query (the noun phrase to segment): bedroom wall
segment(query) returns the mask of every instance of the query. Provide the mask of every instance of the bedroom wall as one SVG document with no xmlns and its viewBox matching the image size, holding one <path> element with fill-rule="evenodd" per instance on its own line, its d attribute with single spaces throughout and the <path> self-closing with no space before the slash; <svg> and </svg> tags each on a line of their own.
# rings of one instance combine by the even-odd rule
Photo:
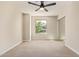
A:
<svg viewBox="0 0 79 59">
<path fill-rule="evenodd" d="M 17 45 L 21 43 L 22 39 L 22 22 L 21 24 L 22 20 L 21 17 L 22 17 L 21 13 L 21 9 L 18 7 L 22 7 L 21 6 L 19 3 L 15 2 L 0 2 L 0 55 L 11 49 Z"/>
<path fill-rule="evenodd" d="M 79 54 L 79 45 L 78 47 L 79 43 L 79 25 L 78 27 L 79 23 L 79 2 L 72 2 L 72 4 L 71 5 L 67 7 L 66 12 L 67 10 L 66 15 L 66 22 L 65 20 L 66 24 L 66 36 L 65 45 L 71 49 L 78 54 Z"/>
<path fill-rule="evenodd" d="M 60 12 L 61 14 L 58 15 L 62 16 L 60 15 L 62 14 L 63 16 L 65 16 L 65 38 L 64 43 L 65 41 L 65 46 L 69 48 L 76 53 L 79 54 L 79 45 L 78 47 L 79 43 L 79 26 L 78 28 L 79 22 L 79 2 L 73 1 L 75 2 L 71 1 L 73 2 L 67 2 L 70 3 L 66 5 L 64 11 L 66 12 L 61 11 L 63 12 L 63 15 L 61 12 Z M 62 17 L 58 17 L 60 18 Z"/>
<path fill-rule="evenodd" d="M 56 24 L 57 20 L 57 17 L 55 16 L 32 16 L 31 21 L 31 27 L 32 35 L 32 39 L 56 39 L 57 37 L 57 22 Z M 44 33 L 35 33 L 35 23 L 36 19 L 42 19 L 47 21 L 47 31 Z"/>
</svg>

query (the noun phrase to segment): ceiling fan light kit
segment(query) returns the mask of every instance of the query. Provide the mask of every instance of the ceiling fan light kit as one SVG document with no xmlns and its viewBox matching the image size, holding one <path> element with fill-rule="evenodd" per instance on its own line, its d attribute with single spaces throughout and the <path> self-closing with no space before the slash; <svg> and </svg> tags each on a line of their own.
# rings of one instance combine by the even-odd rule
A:
<svg viewBox="0 0 79 59">
<path fill-rule="evenodd" d="M 35 3 L 29 2 L 27 3 L 40 7 L 34 11 L 43 10 L 45 10 L 47 13 L 48 11 L 45 7 L 53 6 L 57 4 L 56 3 L 52 3 L 44 5 L 44 1 L 40 1 L 41 4 L 39 5 Z"/>
<path fill-rule="evenodd" d="M 44 8 L 40 8 L 40 10 L 44 10 Z"/>
</svg>

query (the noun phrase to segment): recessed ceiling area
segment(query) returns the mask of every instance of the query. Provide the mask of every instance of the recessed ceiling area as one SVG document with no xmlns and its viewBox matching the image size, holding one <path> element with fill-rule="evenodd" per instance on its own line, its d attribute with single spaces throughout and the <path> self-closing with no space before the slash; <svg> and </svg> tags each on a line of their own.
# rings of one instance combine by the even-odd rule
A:
<svg viewBox="0 0 79 59">
<path fill-rule="evenodd" d="M 57 16 L 59 11 L 59 9 L 64 9 L 62 8 L 66 6 L 65 5 L 69 2 L 65 1 L 44 1 L 45 6 L 47 4 L 56 2 L 56 5 L 47 7 L 45 8 L 49 11 L 47 12 L 43 10 L 36 11 L 34 11 L 40 7 L 36 6 L 33 5 L 29 4 L 28 5 L 28 1 L 24 1 L 23 4 L 23 10 L 24 8 L 23 12 L 28 13 L 31 15 L 36 16 L 36 15 L 41 16 L 39 15 L 44 16 Z M 40 1 L 29 1 L 35 3 L 40 5 Z"/>
</svg>

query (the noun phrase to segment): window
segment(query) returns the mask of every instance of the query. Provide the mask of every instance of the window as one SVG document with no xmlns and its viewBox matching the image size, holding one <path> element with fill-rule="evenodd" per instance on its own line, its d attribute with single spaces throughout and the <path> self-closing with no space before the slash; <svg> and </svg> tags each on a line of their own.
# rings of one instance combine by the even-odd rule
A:
<svg viewBox="0 0 79 59">
<path fill-rule="evenodd" d="M 35 29 L 36 27 L 36 33 L 41 33 L 46 32 L 47 26 L 46 20 L 36 20 Z"/>
</svg>

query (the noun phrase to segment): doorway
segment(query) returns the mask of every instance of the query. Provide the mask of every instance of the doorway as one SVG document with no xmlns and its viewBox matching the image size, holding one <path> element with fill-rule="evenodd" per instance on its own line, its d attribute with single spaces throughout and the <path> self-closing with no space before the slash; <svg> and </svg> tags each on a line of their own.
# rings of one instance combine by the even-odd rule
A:
<svg viewBox="0 0 79 59">
<path fill-rule="evenodd" d="M 63 17 L 59 19 L 58 22 L 58 39 L 63 40 L 65 39 L 65 17 Z"/>
<path fill-rule="evenodd" d="M 23 26 L 22 31 L 22 36 L 23 42 L 31 40 L 30 39 L 30 15 L 26 13 L 22 13 L 22 20 L 23 18 L 22 23 L 22 28 Z"/>
</svg>

